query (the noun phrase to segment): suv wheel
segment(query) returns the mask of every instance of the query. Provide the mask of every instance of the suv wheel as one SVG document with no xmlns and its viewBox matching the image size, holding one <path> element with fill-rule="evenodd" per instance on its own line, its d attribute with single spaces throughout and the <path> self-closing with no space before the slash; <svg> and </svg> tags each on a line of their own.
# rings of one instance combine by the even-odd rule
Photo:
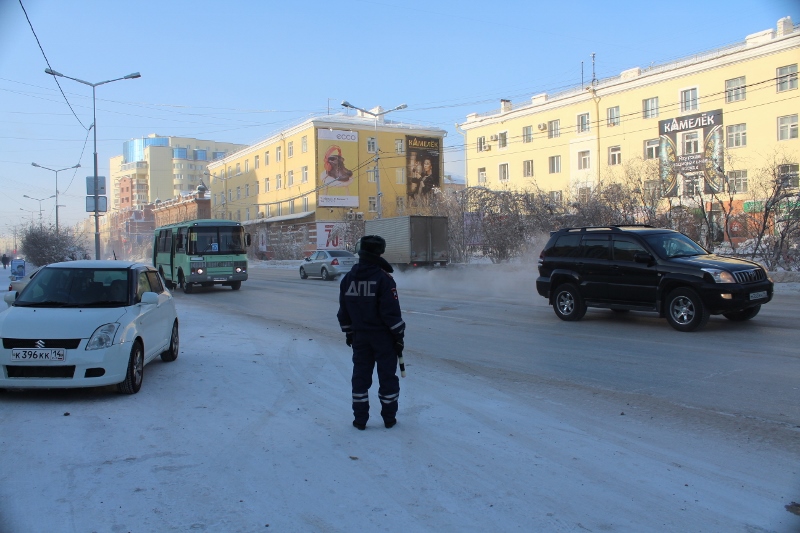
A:
<svg viewBox="0 0 800 533">
<path fill-rule="evenodd" d="M 735 312 L 723 313 L 724 317 L 732 321 L 745 321 L 750 319 L 756 316 L 760 310 L 761 306 L 759 305 Z"/>
<path fill-rule="evenodd" d="M 553 308 L 557 316 L 561 319 L 567 321 L 576 321 L 582 318 L 586 312 L 586 307 L 580 295 L 577 287 L 574 284 L 568 283 L 557 286 L 553 302 Z"/>
<path fill-rule="evenodd" d="M 668 295 L 667 302 L 667 319 L 672 327 L 680 331 L 686 332 L 693 331 L 705 325 L 710 317 L 710 313 L 698 295 L 694 290 L 687 287 L 681 287 L 674 290 Z"/>
</svg>

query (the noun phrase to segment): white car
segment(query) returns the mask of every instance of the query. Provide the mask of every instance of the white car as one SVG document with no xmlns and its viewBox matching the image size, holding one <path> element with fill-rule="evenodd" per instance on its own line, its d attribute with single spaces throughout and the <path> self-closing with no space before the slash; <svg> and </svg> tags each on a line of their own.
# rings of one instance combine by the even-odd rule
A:
<svg viewBox="0 0 800 533">
<path fill-rule="evenodd" d="M 12 276 L 9 286 L 9 291 L 18 292 L 22 290 L 38 272 L 42 267 L 30 269 L 28 274 L 22 278 L 17 279 Z"/>
<path fill-rule="evenodd" d="M 166 289 L 158 272 L 151 266 L 134 262 L 85 260 L 51 264 L 42 268 L 21 292 L 9 292 L 3 297 L 9 307 L 0 313 L 0 388 L 46 388 L 102 386 L 116 384 L 121 393 L 134 394 L 141 389 L 144 366 L 157 356 L 168 362 L 177 359 L 179 348 L 178 320 L 172 294 Z"/>
</svg>

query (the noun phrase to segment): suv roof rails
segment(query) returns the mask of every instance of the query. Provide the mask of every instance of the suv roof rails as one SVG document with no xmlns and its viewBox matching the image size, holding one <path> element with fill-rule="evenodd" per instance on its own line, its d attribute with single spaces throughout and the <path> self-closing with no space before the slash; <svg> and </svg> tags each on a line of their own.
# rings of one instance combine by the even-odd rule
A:
<svg viewBox="0 0 800 533">
<path fill-rule="evenodd" d="M 654 226 L 643 224 L 621 224 L 619 225 L 597 226 L 573 227 L 562 228 L 556 231 L 572 232 L 584 232 L 598 230 L 623 231 L 626 228 L 654 228 Z"/>
</svg>

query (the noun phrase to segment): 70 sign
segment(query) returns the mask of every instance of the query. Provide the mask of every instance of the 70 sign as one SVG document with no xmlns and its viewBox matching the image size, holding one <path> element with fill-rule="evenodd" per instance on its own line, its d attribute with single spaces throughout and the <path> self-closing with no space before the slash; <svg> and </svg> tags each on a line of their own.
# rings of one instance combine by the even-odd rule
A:
<svg viewBox="0 0 800 533">
<path fill-rule="evenodd" d="M 344 229 L 344 224 L 338 223 L 326 223 L 322 222 L 317 224 L 317 249 L 342 249 L 344 244 L 344 237 L 343 233 Z"/>
</svg>

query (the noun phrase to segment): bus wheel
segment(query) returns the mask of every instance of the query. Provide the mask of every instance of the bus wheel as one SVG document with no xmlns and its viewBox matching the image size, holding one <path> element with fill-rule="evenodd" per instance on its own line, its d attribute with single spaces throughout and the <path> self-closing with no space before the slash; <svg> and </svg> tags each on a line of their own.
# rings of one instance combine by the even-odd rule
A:
<svg viewBox="0 0 800 533">
<path fill-rule="evenodd" d="M 241 281 L 232 281 L 230 287 L 231 285 L 232 290 L 239 290 L 241 287 Z"/>
<path fill-rule="evenodd" d="M 183 287 L 184 293 L 189 294 L 193 292 L 193 283 L 192 283 L 187 282 L 183 284 Z"/>
</svg>

